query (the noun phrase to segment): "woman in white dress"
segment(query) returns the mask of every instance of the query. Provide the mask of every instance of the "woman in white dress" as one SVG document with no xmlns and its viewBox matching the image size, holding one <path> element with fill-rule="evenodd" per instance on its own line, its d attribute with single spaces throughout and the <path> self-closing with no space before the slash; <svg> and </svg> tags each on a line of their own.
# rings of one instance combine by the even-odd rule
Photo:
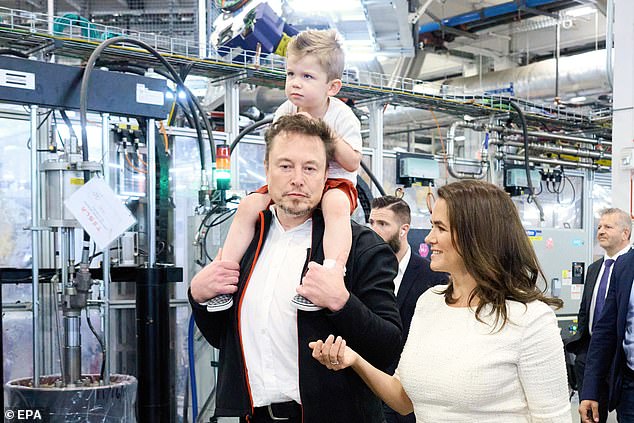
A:
<svg viewBox="0 0 634 423">
<path fill-rule="evenodd" d="M 440 188 L 432 213 L 432 230 L 425 240 L 431 247 L 431 269 L 450 274 L 450 284 L 429 289 L 418 301 L 408 338 L 395 375 L 391 376 L 374 367 L 354 351 L 354 345 L 347 346 L 345 340 L 333 336 L 311 343 L 313 357 L 332 370 L 339 371 L 351 367 L 387 405 L 404 415 L 414 411 L 418 423 L 465 422 L 500 423 L 533 422 L 571 423 L 563 345 L 552 306 L 560 307 L 563 301 L 545 296 L 538 286 L 538 280 L 545 281 L 532 246 L 521 223 L 516 207 L 504 191 L 490 183 L 469 180 L 449 184 Z"/>
</svg>

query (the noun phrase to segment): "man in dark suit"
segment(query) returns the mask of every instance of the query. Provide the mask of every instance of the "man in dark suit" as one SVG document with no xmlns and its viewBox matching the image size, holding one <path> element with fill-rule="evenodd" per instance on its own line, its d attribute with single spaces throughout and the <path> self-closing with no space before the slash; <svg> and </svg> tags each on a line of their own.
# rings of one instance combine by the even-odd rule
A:
<svg viewBox="0 0 634 423">
<path fill-rule="evenodd" d="M 614 215 L 620 217 L 614 223 L 614 231 L 620 231 L 627 240 L 624 254 L 620 255 L 614 264 L 609 287 L 602 311 L 595 315 L 595 320 L 592 329 L 592 335 L 587 355 L 582 389 L 580 395 L 579 412 L 583 423 L 604 421 L 608 411 L 616 408 L 619 422 L 624 423 L 634 423 L 634 300 L 631 296 L 634 277 L 634 250 L 629 250 L 629 241 L 631 230 L 631 220 L 629 214 L 617 209 L 607 209 L 615 210 Z M 607 383 L 608 393 L 602 392 Z M 601 305 L 598 298 L 596 304 Z"/>
<path fill-rule="evenodd" d="M 429 288 L 437 285 L 447 283 L 447 274 L 434 272 L 430 268 L 429 262 L 411 250 L 407 240 L 407 236 L 410 228 L 411 218 L 410 208 L 404 200 L 393 196 L 384 196 L 373 199 L 370 217 L 370 225 L 377 234 L 382 237 L 395 253 L 399 262 L 398 274 L 394 281 L 395 291 L 403 328 L 403 332 L 401 349 L 405 344 L 418 298 Z M 385 405 L 384 410 L 387 423 L 415 423 L 415 417 L 413 413 L 403 417 Z M 389 374 L 393 374 L 398 364 L 398 360 L 386 370 Z"/>
<path fill-rule="evenodd" d="M 587 355 L 594 327 L 602 310 L 609 285 L 609 279 L 614 261 L 630 249 L 631 220 L 626 212 L 616 208 L 611 208 L 601 211 L 597 234 L 598 243 L 605 251 L 604 257 L 594 262 L 588 267 L 583 294 L 578 316 L 578 332 L 566 342 L 566 350 L 575 354 L 575 374 L 580 395 L 583 388 L 583 381 Z M 608 385 L 606 379 L 600 383 L 598 390 L 598 396 L 600 423 L 604 423 L 607 419 L 608 409 Z"/>
</svg>

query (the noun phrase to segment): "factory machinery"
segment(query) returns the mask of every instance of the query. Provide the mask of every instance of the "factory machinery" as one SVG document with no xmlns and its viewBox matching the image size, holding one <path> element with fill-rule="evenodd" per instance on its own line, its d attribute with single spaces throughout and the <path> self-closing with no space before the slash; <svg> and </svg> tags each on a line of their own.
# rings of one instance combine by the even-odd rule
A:
<svg viewBox="0 0 634 423">
<path fill-rule="evenodd" d="M 186 324 L 188 373 L 184 384 L 179 382 L 180 358 L 176 341 L 187 305 L 185 281 L 216 256 L 241 195 L 262 183 L 263 138 L 255 133 L 269 122 L 263 119 L 240 131 L 239 123 L 241 86 L 252 84 L 267 88 L 283 86 L 283 60 L 239 46 L 207 59 L 194 56 L 195 47 L 155 36 L 130 38 L 110 27 L 104 37 L 96 24 L 87 31 L 68 25 L 48 33 L 31 13 L 28 22 L 12 11 L 1 16 L 0 44 L 9 54 L 0 56 L 0 70 L 11 77 L 0 88 L 0 102 L 27 106 L 30 125 L 31 225 L 32 258 L 27 268 L 1 268 L 2 283 L 22 283 L 32 287 L 33 345 L 33 376 L 10 381 L 6 387 L 10 407 L 40 407 L 48 411 L 53 421 L 62 421 L 69 415 L 91 415 L 95 421 L 174 421 L 181 405 L 183 419 L 200 420 L 213 414 L 215 352 L 196 335 L 191 319 Z M 578 308 L 585 267 L 593 260 L 593 209 L 602 203 L 590 193 L 612 165 L 609 117 L 568 112 L 560 108 L 497 95 L 466 93 L 417 81 L 369 74 L 346 79 L 342 94 L 368 115 L 369 141 L 364 166 L 377 194 L 401 185 L 416 215 L 425 217 L 425 198 L 430 186 L 464 178 L 488 179 L 501 185 L 515 198 L 549 282 L 550 293 L 566 301 L 560 316 L 564 328 L 574 332 L 574 316 Z M 397 153 L 384 151 L 383 110 L 386 104 L 436 111 L 452 119 L 441 151 Z M 93 179 L 103 179 L 134 216 L 137 223 L 121 233 L 115 242 L 96 248 L 88 230 L 64 204 Z M 211 116 L 182 82 L 187 75 L 203 76 L 224 89 L 223 132 L 213 131 Z M 87 374 L 82 363 L 81 313 L 99 342 L 103 361 L 99 374 Z M 41 306 L 50 302 L 59 359 L 43 360 L 45 331 Z M 272 24 L 276 41 L 263 53 L 274 53 L 289 29 L 260 10 Z M 84 67 L 48 63 L 50 55 L 86 59 Z M 412 230 L 414 250 L 426 255 L 421 236 Z M 101 333 L 94 327 L 88 311 L 99 309 Z M 373 192 L 362 188 L 366 213 Z M 418 228 L 424 233 L 427 224 L 422 218 Z M 125 349 L 136 341 L 133 355 Z M 96 137 L 87 128 L 98 128 Z"/>
</svg>

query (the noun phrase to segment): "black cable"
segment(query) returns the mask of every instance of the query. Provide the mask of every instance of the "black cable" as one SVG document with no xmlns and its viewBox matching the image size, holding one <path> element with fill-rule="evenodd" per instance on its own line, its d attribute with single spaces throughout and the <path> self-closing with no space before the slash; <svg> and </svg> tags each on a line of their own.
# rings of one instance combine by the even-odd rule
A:
<svg viewBox="0 0 634 423">
<path fill-rule="evenodd" d="M 198 122 L 197 116 L 195 110 L 197 110 L 204 125 L 207 133 L 210 147 L 211 150 L 212 162 L 215 162 L 215 144 L 213 136 L 213 132 L 211 126 L 204 110 L 201 105 L 191 91 L 184 84 L 181 88 L 185 92 L 188 104 L 195 122 Z M 175 83 L 177 82 L 166 73 L 160 69 L 154 69 L 155 72 L 164 77 L 171 80 Z M 203 136 L 201 132 L 200 139 L 200 147 L 202 147 Z M 204 149 L 201 149 L 201 155 L 204 155 Z M 176 93 L 176 97 L 178 100 L 178 90 Z M 193 62 L 189 64 L 193 67 Z"/>
<path fill-rule="evenodd" d="M 13 49 L 7 48 L 3 48 L 5 49 L 0 49 L 0 55 L 6 55 L 19 57 L 28 59 L 30 57 L 28 55 L 20 51 Z"/>
<path fill-rule="evenodd" d="M 382 196 L 386 196 L 386 193 L 379 181 L 376 178 L 367 165 L 362 161 L 360 163 L 361 166 L 368 175 L 372 181 L 379 191 Z"/>
<path fill-rule="evenodd" d="M 228 220 L 236 213 L 237 209 L 231 209 L 218 206 L 214 206 L 205 216 L 202 220 L 198 228 L 197 233 L 199 233 L 205 227 L 205 232 L 201 240 L 202 245 L 205 256 L 210 262 L 213 260 L 207 249 L 207 237 L 213 227 L 220 225 Z M 210 218 L 216 214 L 217 215 L 211 222 L 207 223 Z"/>
<path fill-rule="evenodd" d="M 229 210 L 222 213 L 213 220 L 208 228 L 212 228 L 216 226 L 218 226 L 225 222 L 229 219 L 235 214 L 237 209 L 227 209 Z M 219 219 L 226 215 L 222 220 Z"/>
<path fill-rule="evenodd" d="M 55 127 L 56 127 L 56 132 L 60 141 L 61 144 L 65 152 L 66 146 L 65 148 L 65 144 L 61 136 L 61 134 L 57 128 L 57 122 L 54 112 L 52 115 Z"/>
<path fill-rule="evenodd" d="M 564 203 L 561 202 L 560 195 L 563 194 L 564 189 L 562 188 L 561 192 L 557 192 L 557 200 L 558 204 L 571 205 L 575 202 L 576 198 L 576 191 L 574 185 L 570 179 L 567 176 L 563 175 L 563 181 L 562 185 L 565 187 L 566 180 L 571 187 L 572 191 L 572 198 L 570 202 Z"/>
<path fill-rule="evenodd" d="M 92 53 L 87 61 L 83 75 L 80 91 L 80 118 L 82 129 L 82 141 L 87 139 L 86 125 L 87 123 L 87 93 L 92 71 L 98 58 L 107 47 L 114 44 L 123 42 L 141 47 L 157 58 L 170 73 L 173 81 L 178 85 L 176 86 L 188 94 L 203 117 L 205 116 L 203 109 L 196 97 L 192 95 L 179 75 L 168 61 L 151 46 L 142 41 L 122 36 L 118 36 L 107 40 L 101 43 Z M 203 122 L 207 131 L 211 147 L 212 162 L 215 162 L 215 150 L 214 141 L 209 119 L 204 118 Z M 201 169 L 204 173 L 205 168 Z"/>
<path fill-rule="evenodd" d="M 189 109 L 189 113 L 187 112 L 187 108 L 182 106 L 183 113 L 191 127 L 195 129 L 197 133 L 197 138 L 200 156 L 201 165 L 201 169 L 205 171 L 203 138 L 202 130 L 198 116 L 196 112 L 197 108 L 192 98 L 192 93 L 188 91 L 186 97 Z M 113 66 L 110 64 L 109 69 L 116 71 L 120 71 L 134 73 L 143 76 L 147 72 L 147 68 L 125 64 L 117 64 Z M 154 72 L 173 82 L 175 82 L 170 73 L 168 73 L 159 69 L 154 69 Z M 182 103 L 178 96 L 178 91 L 175 95 L 175 100 L 178 105 Z M 172 125 L 171 121 L 168 121 L 168 126 Z M 204 115 L 200 118 L 205 119 Z"/>
<path fill-rule="evenodd" d="M 38 124 L 37 129 L 38 131 L 44 123 L 48 120 L 52 113 L 53 113 L 54 109 L 50 109 L 46 114 L 45 112 L 44 117 L 42 121 Z M 31 147 L 31 137 L 29 137 L 27 141 L 27 147 L 30 151 Z M 36 151 L 42 151 L 40 152 L 48 151 L 50 150 L 43 150 L 39 149 Z"/>
<path fill-rule="evenodd" d="M 529 149 L 528 132 L 526 120 L 523 110 L 513 101 L 508 101 L 510 107 L 514 109 L 518 115 L 521 123 L 524 148 L 524 165 L 526 173 L 528 189 L 529 189 L 528 198 L 533 200 L 540 213 L 540 221 L 545 221 L 544 212 L 535 195 L 531 177 L 530 166 Z"/>
<path fill-rule="evenodd" d="M 229 148 L 231 155 L 235 148 L 242 138 L 261 126 L 272 123 L 274 119 L 273 117 L 268 117 L 270 118 L 265 118 L 258 121 L 244 128 L 236 137 L 231 144 Z"/>
<path fill-rule="evenodd" d="M 89 315 L 89 309 L 85 307 L 85 314 L 87 323 L 91 331 L 97 340 L 101 348 L 102 354 L 102 360 L 100 372 L 100 380 L 104 380 L 105 366 L 107 352 L 103 341 L 96 331 L 93 325 Z"/>
<path fill-rule="evenodd" d="M 104 62 L 100 62 L 100 66 L 102 64 L 112 71 L 123 72 L 135 74 L 141 76 L 145 76 L 147 69 L 141 66 L 135 65 L 127 64 Z M 191 128 L 195 128 L 194 121 L 190 113 L 187 108 L 183 106 L 182 99 L 181 101 L 176 94 L 175 100 L 180 106 L 183 110 L 183 114 L 188 122 L 188 123 Z M 155 72 L 163 76 L 167 79 L 171 80 L 171 77 L 165 76 L 170 74 L 154 69 Z M 172 124 L 168 121 L 167 124 L 169 126 Z"/>
<path fill-rule="evenodd" d="M 38 124 L 37 129 L 39 130 L 41 127 L 49 118 L 54 111 L 54 109 L 50 109 L 45 115 L 42 121 Z"/>
<path fill-rule="evenodd" d="M 195 62 L 191 62 L 181 68 L 180 76 L 183 81 L 185 81 L 189 73 L 193 67 Z M 178 103 L 176 103 L 172 112 L 171 113 L 171 118 L 172 119 L 167 122 L 168 125 L 172 125 L 178 110 Z M 178 98 L 178 94 L 176 97 Z"/>
</svg>

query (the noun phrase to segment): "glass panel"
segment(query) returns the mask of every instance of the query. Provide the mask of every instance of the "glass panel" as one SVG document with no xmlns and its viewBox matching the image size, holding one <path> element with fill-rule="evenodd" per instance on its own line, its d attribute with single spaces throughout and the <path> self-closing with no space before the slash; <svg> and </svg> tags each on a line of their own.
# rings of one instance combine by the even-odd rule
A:
<svg viewBox="0 0 634 423">
<path fill-rule="evenodd" d="M 527 195 L 511 197 L 518 208 L 520 216 L 525 227 L 571 228 L 578 229 L 582 228 L 583 208 L 583 177 L 579 176 L 568 176 L 566 175 L 560 184 L 555 185 L 542 181 L 540 190 L 537 196 L 538 200 L 542 207 L 544 212 L 544 223 L 540 222 L 539 210 L 536 205 L 531 202 L 529 204 Z"/>
<path fill-rule="evenodd" d="M 236 188 L 247 192 L 251 192 L 266 184 L 265 172 L 264 165 L 265 145 L 241 142 L 238 151 L 239 184 Z"/>
<path fill-rule="evenodd" d="M 30 225 L 31 216 L 30 205 L 30 151 L 26 144 L 30 145 L 30 123 L 25 117 L 0 118 L 0 201 L 3 205 L 0 209 L 0 267 L 9 267 L 28 268 L 31 263 L 31 241 L 30 232 L 23 229 Z M 31 313 L 27 311 L 8 311 L 3 308 L 3 357 L 4 383 L 12 379 L 32 376 L 32 324 Z M 31 302 L 31 285 L 30 279 L 14 284 L 1 284 L 3 304 L 22 304 Z"/>
</svg>

